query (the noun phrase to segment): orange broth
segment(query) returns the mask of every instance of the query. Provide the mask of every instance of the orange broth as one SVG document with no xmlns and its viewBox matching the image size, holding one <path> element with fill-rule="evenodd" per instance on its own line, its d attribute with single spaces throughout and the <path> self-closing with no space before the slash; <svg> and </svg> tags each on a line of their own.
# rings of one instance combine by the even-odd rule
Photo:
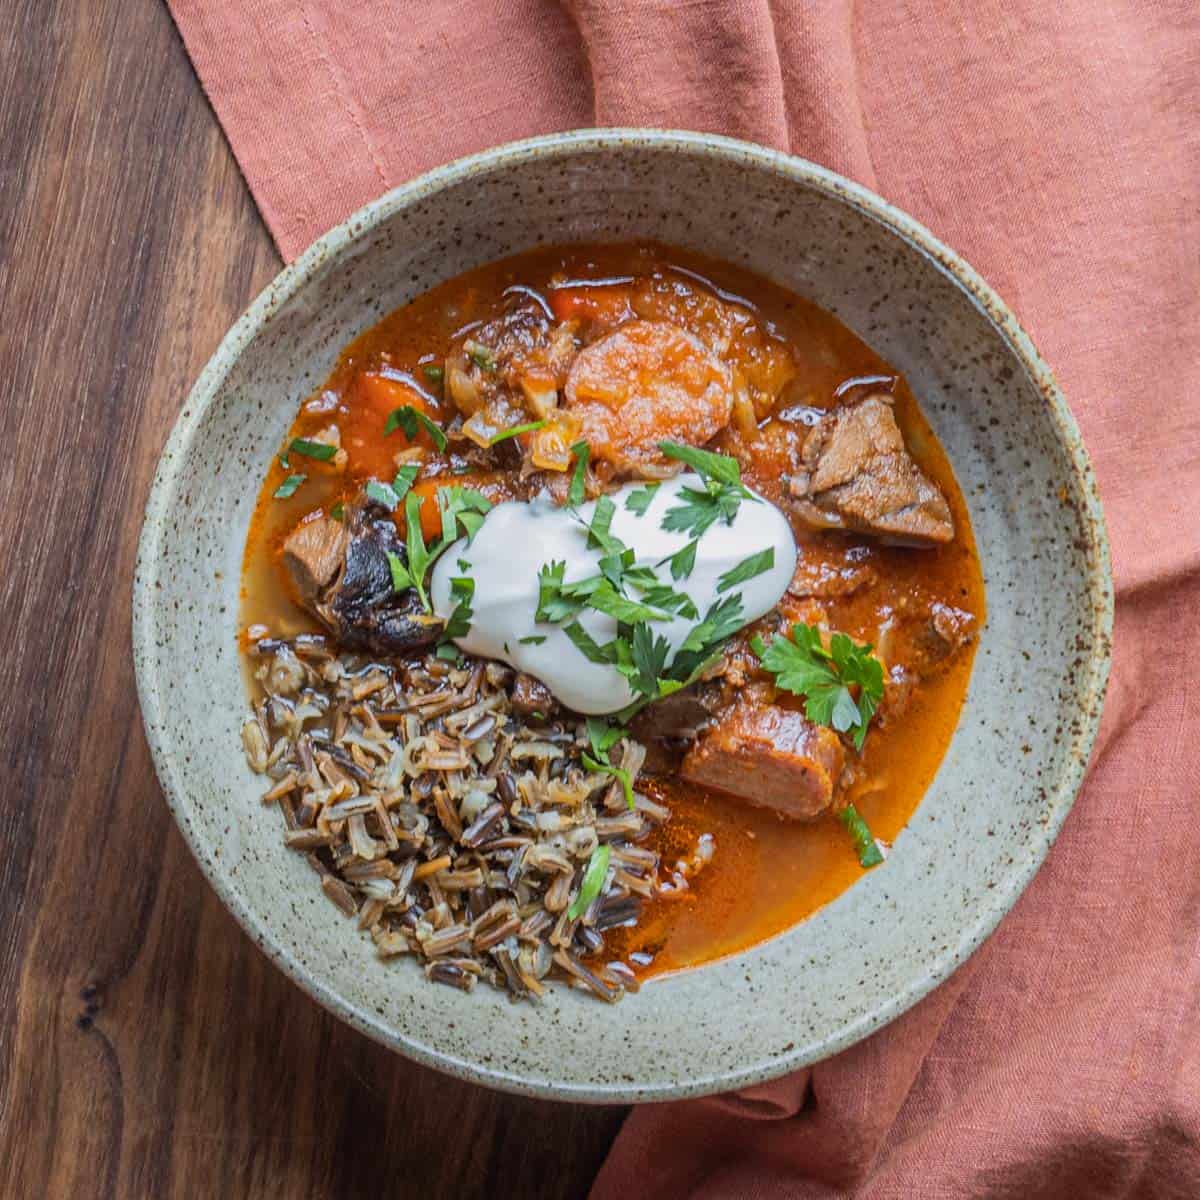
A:
<svg viewBox="0 0 1200 1200">
<path fill-rule="evenodd" d="M 753 309 L 768 331 L 789 345 L 799 373 L 787 403 L 829 408 L 840 385 L 854 378 L 895 375 L 893 369 L 829 313 L 753 273 L 678 249 L 647 243 L 537 248 L 442 283 L 381 321 L 346 347 L 327 383 L 300 409 L 288 438 L 311 436 L 336 421 L 349 460 L 343 474 L 308 458 L 285 469 L 274 460 L 262 487 L 247 541 L 242 587 L 242 627 L 264 626 L 278 637 L 319 629 L 291 595 L 278 557 L 281 540 L 307 515 L 318 515 L 358 492 L 367 478 L 391 478 L 396 442 L 381 435 L 389 411 L 402 404 L 418 404 L 436 420 L 449 420 L 453 409 L 423 377 L 422 364 L 441 361 L 455 332 L 495 314 L 504 289 L 520 284 L 549 296 L 557 318 L 580 316 L 614 323 L 630 315 L 626 277 L 681 269 L 681 277 Z M 699 834 L 715 837 L 714 860 L 677 896 L 650 901 L 636 926 L 606 933 L 608 954 L 643 957 L 643 975 L 691 966 L 741 950 L 788 929 L 842 892 L 864 874 L 845 829 L 829 814 L 811 823 L 792 822 L 728 796 L 661 778 L 646 781 L 645 791 L 670 806 L 672 818 L 649 842 L 669 864 L 690 854 Z M 955 541 L 933 549 L 889 548 L 870 538 L 794 530 L 804 558 L 841 567 L 851 560 L 869 562 L 879 575 L 875 586 L 842 598 L 821 600 L 829 626 L 871 642 L 889 613 L 907 602 L 939 600 L 984 619 L 983 583 L 968 512 L 949 463 L 903 379 L 894 388 L 896 415 L 911 454 L 947 497 L 956 523 Z M 890 843 L 905 825 L 932 780 L 956 726 L 969 679 L 974 649 L 968 645 L 936 675 L 921 681 L 904 713 L 869 732 L 861 761 L 874 789 L 856 793 L 855 804 L 877 837 Z M 767 446 L 726 431 L 713 446 L 739 456 L 746 482 L 773 501 L 783 496 L 778 465 Z M 497 502 L 515 493 L 503 474 L 454 474 L 463 467 L 448 450 L 433 472 L 442 483 L 469 483 Z M 273 499 L 276 488 L 296 469 L 309 477 L 293 498 Z M 437 519 L 430 504 L 421 519 Z"/>
</svg>

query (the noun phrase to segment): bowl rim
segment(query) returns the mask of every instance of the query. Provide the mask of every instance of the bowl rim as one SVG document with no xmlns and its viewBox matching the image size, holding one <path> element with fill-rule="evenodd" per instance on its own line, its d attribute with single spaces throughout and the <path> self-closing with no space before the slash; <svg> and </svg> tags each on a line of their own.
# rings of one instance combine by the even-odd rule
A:
<svg viewBox="0 0 1200 1200">
<path fill-rule="evenodd" d="M 539 1098 L 610 1104 L 665 1100 L 711 1094 L 762 1083 L 841 1052 L 902 1014 L 950 976 L 992 932 L 1040 868 L 1081 788 L 1100 721 L 1111 661 L 1114 604 L 1109 543 L 1096 480 L 1076 423 L 1050 369 L 1005 303 L 970 265 L 919 222 L 867 188 L 798 156 L 730 137 L 686 131 L 624 127 L 564 131 L 506 143 L 441 165 L 367 203 L 324 234 L 275 276 L 228 331 L 197 378 L 164 445 L 145 507 L 132 592 L 132 635 L 136 683 L 143 722 L 160 786 L 186 844 L 225 907 L 269 958 L 322 1007 L 377 1042 L 424 1065 L 484 1086 Z M 630 146 L 723 159 L 768 172 L 819 192 L 874 220 L 950 277 L 991 324 L 1043 397 L 1083 502 L 1092 644 L 1077 690 L 1080 720 L 1073 723 L 1069 753 L 1044 821 L 1030 828 L 1023 854 L 991 892 L 983 914 L 896 994 L 826 1038 L 819 1048 L 782 1053 L 715 1075 L 651 1085 L 566 1085 L 444 1055 L 408 1041 L 370 1013 L 357 1008 L 298 962 L 242 899 L 233 880 L 200 849 L 202 840 L 187 818 L 187 802 L 163 737 L 159 697 L 162 691 L 153 668 L 156 631 L 155 587 L 170 490 L 205 414 L 236 361 L 265 324 L 326 263 L 404 207 L 475 175 L 549 156 L 624 149 Z"/>
</svg>

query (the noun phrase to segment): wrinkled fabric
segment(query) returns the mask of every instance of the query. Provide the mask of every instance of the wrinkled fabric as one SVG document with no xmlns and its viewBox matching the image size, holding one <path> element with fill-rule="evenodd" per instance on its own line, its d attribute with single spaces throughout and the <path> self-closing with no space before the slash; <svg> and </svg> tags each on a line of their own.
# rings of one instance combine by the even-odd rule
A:
<svg viewBox="0 0 1200 1200">
<path fill-rule="evenodd" d="M 1112 538 L 1117 592 L 1116 653 L 1108 706 L 1089 779 L 1045 867 L 988 943 L 945 985 L 886 1029 L 830 1061 L 739 1095 L 640 1108 L 630 1116 L 595 1185 L 595 1196 L 812 1197 L 1198 1197 L 1200 1185 L 1200 687 L 1200 300 L 1200 7 L 1192 0 L 1015 0 L 771 3 L 766 0 L 489 0 L 424 3 L 377 0 L 170 0 L 188 49 L 280 250 L 287 259 L 359 205 L 428 167 L 499 142 L 556 129 L 617 123 L 718 131 L 790 150 L 863 182 L 915 216 L 967 257 L 1009 302 L 1054 369 L 1078 419 L 1097 470 Z"/>
</svg>

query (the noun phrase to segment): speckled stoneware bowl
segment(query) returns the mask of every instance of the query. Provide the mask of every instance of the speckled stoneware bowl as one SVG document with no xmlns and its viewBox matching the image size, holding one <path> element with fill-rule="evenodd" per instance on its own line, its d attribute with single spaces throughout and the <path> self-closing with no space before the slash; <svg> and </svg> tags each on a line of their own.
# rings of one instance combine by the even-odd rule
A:
<svg viewBox="0 0 1200 1200">
<path fill-rule="evenodd" d="M 142 710 L 160 781 L 186 839 L 218 893 L 254 940 L 317 1001 L 383 1044 L 444 1071 L 499 1088 L 572 1100 L 639 1101 L 703 1094 L 761 1081 L 838 1052 L 898 1015 L 946 978 L 992 930 L 1040 865 L 1078 790 L 1099 718 L 1110 656 L 1111 588 L 1103 518 L 1076 426 L 1045 365 L 1004 305 L 966 264 L 919 225 L 869 192 L 809 163 L 747 144 L 701 135 L 615 130 L 554 136 L 500 148 L 439 169 L 365 207 L 282 272 L 226 337 L 191 393 L 163 454 L 145 515 L 134 593 L 134 644 Z M 515 1004 L 484 986 L 470 995 L 428 984 L 411 961 L 380 962 L 369 941 L 324 898 L 302 857 L 283 848 L 278 813 L 258 802 L 261 785 L 246 767 L 238 735 L 246 703 L 236 644 L 242 547 L 259 483 L 301 400 L 322 382 L 346 342 L 418 293 L 464 270 L 542 242 L 649 237 L 684 245 L 761 272 L 830 310 L 907 376 L 951 459 L 972 515 L 986 579 L 989 613 L 960 725 L 930 791 L 885 863 L 808 921 L 742 955 L 655 981 L 614 1007 L 559 987 L 541 1005 Z"/>
</svg>

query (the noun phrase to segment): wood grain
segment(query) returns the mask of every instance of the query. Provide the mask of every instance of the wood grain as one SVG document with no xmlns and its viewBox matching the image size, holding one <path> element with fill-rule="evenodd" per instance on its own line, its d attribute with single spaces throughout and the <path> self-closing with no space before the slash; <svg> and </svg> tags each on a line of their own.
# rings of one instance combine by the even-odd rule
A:
<svg viewBox="0 0 1200 1200">
<path fill-rule="evenodd" d="M 566 1196 L 585 1193 L 623 1113 L 514 1099 L 452 1081 L 386 1053 L 329 1017 L 267 963 L 217 902 L 175 831 L 155 780 L 138 716 L 130 651 L 130 582 L 141 511 L 160 447 L 194 377 L 231 322 L 280 265 L 165 10 L 154 0 L 0 0 L 0 550 L 5 568 L 0 574 L 0 741 L 5 785 L 0 816 L 0 1194 L 6 1197 L 481 1195 Z"/>
</svg>

